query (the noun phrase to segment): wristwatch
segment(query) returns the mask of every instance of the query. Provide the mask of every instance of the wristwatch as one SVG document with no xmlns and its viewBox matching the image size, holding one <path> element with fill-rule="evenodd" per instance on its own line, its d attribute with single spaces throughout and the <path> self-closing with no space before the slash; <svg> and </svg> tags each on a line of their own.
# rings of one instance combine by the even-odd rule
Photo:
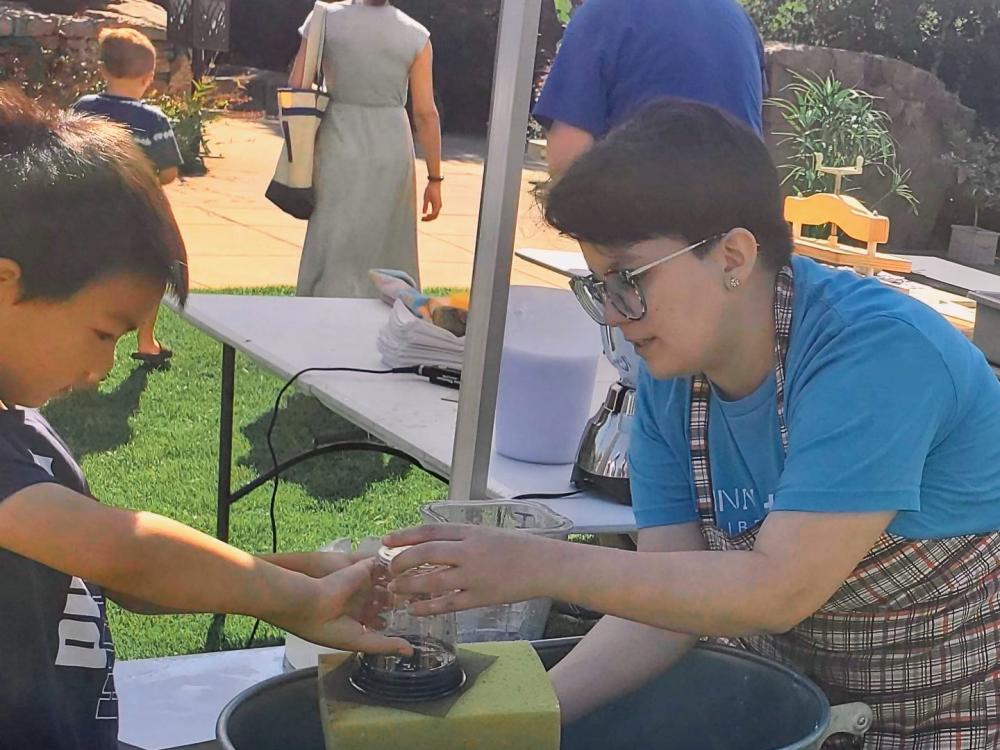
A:
<svg viewBox="0 0 1000 750">
<path fill-rule="evenodd" d="M 429 182 L 435 182 L 439 183 L 444 181 L 444 177 L 442 176 L 434 176 L 428 175 L 427 179 L 428 179 Z"/>
</svg>

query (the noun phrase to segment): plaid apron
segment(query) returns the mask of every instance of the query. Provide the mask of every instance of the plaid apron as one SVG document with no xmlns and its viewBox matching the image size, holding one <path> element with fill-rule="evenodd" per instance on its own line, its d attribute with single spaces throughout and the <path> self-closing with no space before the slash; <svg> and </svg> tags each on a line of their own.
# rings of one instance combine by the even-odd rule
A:
<svg viewBox="0 0 1000 750">
<path fill-rule="evenodd" d="M 815 681 L 835 704 L 862 701 L 873 707 L 875 720 L 862 746 L 868 750 L 986 749 L 1000 747 L 1000 532 L 935 540 L 908 540 L 886 532 L 832 598 L 819 610 L 786 634 L 745 637 L 734 644 L 791 666 Z M 704 375 L 692 379 L 689 429 L 692 465 L 701 530 L 710 550 L 752 550 L 759 526 L 731 537 L 716 525 L 708 441 L 710 385 Z M 788 435 L 785 417 L 785 361 L 792 324 L 793 275 L 788 266 L 777 275 L 775 297 L 777 408 L 782 444 L 787 455 Z M 824 747 L 851 747 L 857 740 L 832 738 Z"/>
</svg>

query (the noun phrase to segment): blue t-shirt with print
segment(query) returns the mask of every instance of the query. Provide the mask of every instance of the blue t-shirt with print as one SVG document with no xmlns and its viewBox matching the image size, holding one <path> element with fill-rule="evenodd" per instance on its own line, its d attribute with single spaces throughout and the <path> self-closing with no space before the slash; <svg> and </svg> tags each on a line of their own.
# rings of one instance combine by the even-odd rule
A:
<svg viewBox="0 0 1000 750">
<path fill-rule="evenodd" d="M 679 97 L 717 106 L 750 125 L 758 134 L 762 133 L 762 102 L 765 84 L 763 43 L 752 21 L 737 0 L 587 0 L 573 15 L 532 115 L 547 129 L 555 120 L 579 128 L 599 138 L 637 112 L 644 104 L 661 97 Z"/>
<path fill-rule="evenodd" d="M 846 271 L 831 270 L 802 257 L 793 257 L 794 297 L 792 331 L 786 362 L 786 422 L 789 433 L 788 455 L 784 455 L 779 432 L 774 374 L 746 398 L 728 402 L 713 392 L 710 404 L 709 443 L 717 524 L 732 536 L 755 526 L 771 511 L 852 512 L 898 511 L 888 531 L 909 539 L 943 538 L 1000 529 L 1000 384 L 981 352 L 930 307 L 882 284 Z M 689 446 L 690 379 L 655 380 L 642 368 L 630 457 L 634 511 L 640 528 L 698 521 Z"/>
</svg>

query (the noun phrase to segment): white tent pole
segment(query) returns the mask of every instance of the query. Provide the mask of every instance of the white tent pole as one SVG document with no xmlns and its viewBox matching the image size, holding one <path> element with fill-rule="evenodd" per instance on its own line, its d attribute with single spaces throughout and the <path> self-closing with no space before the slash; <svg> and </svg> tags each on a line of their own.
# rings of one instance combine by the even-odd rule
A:
<svg viewBox="0 0 1000 750">
<path fill-rule="evenodd" d="M 491 453 L 500 365 L 508 299 L 535 56 L 542 0 L 502 0 L 488 137 L 473 275 L 449 494 L 450 499 L 483 499 L 487 497 L 487 483 Z"/>
</svg>

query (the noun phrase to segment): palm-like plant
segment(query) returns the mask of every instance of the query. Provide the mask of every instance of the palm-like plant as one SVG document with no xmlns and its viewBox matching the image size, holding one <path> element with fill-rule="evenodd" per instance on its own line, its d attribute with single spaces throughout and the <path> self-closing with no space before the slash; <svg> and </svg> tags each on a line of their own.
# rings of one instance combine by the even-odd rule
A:
<svg viewBox="0 0 1000 750">
<path fill-rule="evenodd" d="M 783 89 L 787 98 L 772 98 L 767 103 L 782 114 L 788 129 L 774 134 L 782 138 L 778 145 L 790 151 L 789 163 L 782 165 L 783 181 L 795 195 L 808 195 L 832 190 L 832 177 L 817 170 L 816 154 L 821 154 L 827 167 L 852 165 L 860 155 L 866 164 L 882 178 L 880 188 L 884 190 L 882 195 L 864 195 L 866 206 L 874 210 L 890 196 L 902 198 L 916 214 L 919 202 L 908 184 L 911 172 L 899 166 L 895 141 L 890 133 L 891 118 L 876 106 L 877 98 L 866 92 L 848 87 L 832 76 L 807 76 L 793 72 L 794 81 Z M 845 192 L 865 192 L 864 188 L 854 185 L 847 188 Z"/>
</svg>

